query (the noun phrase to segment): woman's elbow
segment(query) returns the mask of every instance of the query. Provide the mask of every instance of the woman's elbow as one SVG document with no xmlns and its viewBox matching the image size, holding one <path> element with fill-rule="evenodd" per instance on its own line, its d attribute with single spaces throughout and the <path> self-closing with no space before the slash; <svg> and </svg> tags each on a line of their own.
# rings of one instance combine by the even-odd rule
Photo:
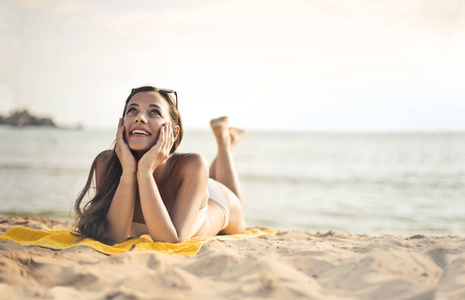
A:
<svg viewBox="0 0 465 300">
<path fill-rule="evenodd" d="M 109 235 L 109 239 L 112 243 L 113 244 L 119 244 L 125 242 L 127 240 L 127 236 L 119 235 L 121 236 Z"/>
<path fill-rule="evenodd" d="M 177 238 L 178 239 L 174 239 L 171 241 L 167 243 L 170 243 L 175 244 L 180 243 L 184 241 L 185 241 L 185 239 Z"/>
<path fill-rule="evenodd" d="M 161 238 L 155 238 L 152 236 L 151 236 L 153 241 L 156 242 L 170 243 L 175 244 L 179 243 L 184 241 L 184 239 L 179 238 L 175 237 L 165 238 L 159 239 Z"/>
<path fill-rule="evenodd" d="M 126 241 L 128 237 L 128 233 L 116 232 L 117 231 L 113 229 L 115 228 L 109 228 L 108 231 L 108 241 L 109 239 L 112 243 L 113 244 L 117 244 L 122 243 Z"/>
<path fill-rule="evenodd" d="M 182 234 L 178 235 L 179 234 L 174 234 L 172 235 L 161 238 L 162 237 L 153 237 L 155 236 L 151 235 L 153 241 L 156 242 L 161 242 L 170 243 L 174 244 L 183 242 L 190 239 L 192 237 L 186 234 Z"/>
</svg>

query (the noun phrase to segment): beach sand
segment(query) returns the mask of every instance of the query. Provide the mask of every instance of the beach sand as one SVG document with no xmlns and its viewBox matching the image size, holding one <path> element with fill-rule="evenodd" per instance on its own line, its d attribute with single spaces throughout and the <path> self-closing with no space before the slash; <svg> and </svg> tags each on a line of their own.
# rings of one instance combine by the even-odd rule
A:
<svg viewBox="0 0 465 300">
<path fill-rule="evenodd" d="M 407 238 L 390 235 L 379 236 L 347 235 L 333 232 L 312 234 L 298 231 L 290 231 L 256 238 L 223 241 L 213 240 L 205 243 L 197 256 L 186 258 L 146 252 L 132 252 L 109 256 L 83 246 L 58 251 L 37 247 L 24 247 L 9 241 L 0 241 L 0 298 L 7 299 L 197 299 L 258 299 L 262 298 L 291 299 L 465 299 L 465 237 L 435 237 L 418 235 Z M 13 225 L 20 225 L 36 229 L 71 228 L 71 223 L 50 220 L 45 218 L 16 216 L 0 218 L 0 232 L 4 232 Z"/>
</svg>

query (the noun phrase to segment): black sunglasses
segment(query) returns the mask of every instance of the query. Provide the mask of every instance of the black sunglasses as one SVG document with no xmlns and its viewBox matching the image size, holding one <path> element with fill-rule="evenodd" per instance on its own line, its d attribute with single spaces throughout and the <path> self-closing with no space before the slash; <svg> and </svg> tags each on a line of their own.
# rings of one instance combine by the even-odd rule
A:
<svg viewBox="0 0 465 300">
<path fill-rule="evenodd" d="M 175 102 L 176 108 L 178 111 L 178 99 L 177 92 L 173 90 L 169 89 L 165 89 L 159 88 L 159 92 L 164 93 L 174 93 L 175 97 Z"/>
<path fill-rule="evenodd" d="M 175 103 L 177 111 L 178 109 L 178 99 L 177 92 L 171 89 L 168 89 L 156 88 L 152 86 L 145 86 L 141 87 L 132 89 L 131 93 L 127 101 L 135 94 L 141 92 L 149 91 L 153 91 L 158 90 L 159 93 L 163 93 L 167 94 L 174 93 L 175 97 Z"/>
</svg>

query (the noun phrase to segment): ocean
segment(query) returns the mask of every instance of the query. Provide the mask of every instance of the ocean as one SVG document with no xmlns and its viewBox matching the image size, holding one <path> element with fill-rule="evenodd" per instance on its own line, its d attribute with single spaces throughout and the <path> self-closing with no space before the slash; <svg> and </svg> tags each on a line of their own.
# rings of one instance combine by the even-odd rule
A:
<svg viewBox="0 0 465 300">
<path fill-rule="evenodd" d="M 299 230 L 313 233 L 331 230 L 342 233 L 375 235 L 392 234 L 407 236 L 418 234 L 443 236 L 452 235 L 465 236 L 465 132 L 352 132 L 250 132 L 234 151 L 234 158 L 243 189 L 246 222 L 248 227 L 264 227 L 282 230 Z M 74 214 L 72 209 L 76 197 L 85 184 L 92 161 L 99 152 L 112 146 L 115 134 L 113 130 L 67 130 L 52 128 L 0 126 L 0 215 L 20 214 L 25 215 L 39 215 L 51 218 L 72 220 Z M 216 143 L 211 132 L 186 131 L 179 152 L 200 152 L 210 161 L 214 159 Z"/>
</svg>

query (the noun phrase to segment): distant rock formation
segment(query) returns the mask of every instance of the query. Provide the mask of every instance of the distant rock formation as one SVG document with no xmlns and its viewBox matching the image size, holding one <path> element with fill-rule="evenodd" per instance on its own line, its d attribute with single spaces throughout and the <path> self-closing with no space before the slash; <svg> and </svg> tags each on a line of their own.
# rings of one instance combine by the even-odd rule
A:
<svg viewBox="0 0 465 300">
<path fill-rule="evenodd" d="M 42 118 L 31 115 L 26 109 L 22 111 L 18 111 L 14 112 L 9 116 L 0 116 L 0 125 L 9 125 L 21 127 L 24 126 L 45 126 L 56 127 L 55 123 L 49 118 Z"/>
</svg>

